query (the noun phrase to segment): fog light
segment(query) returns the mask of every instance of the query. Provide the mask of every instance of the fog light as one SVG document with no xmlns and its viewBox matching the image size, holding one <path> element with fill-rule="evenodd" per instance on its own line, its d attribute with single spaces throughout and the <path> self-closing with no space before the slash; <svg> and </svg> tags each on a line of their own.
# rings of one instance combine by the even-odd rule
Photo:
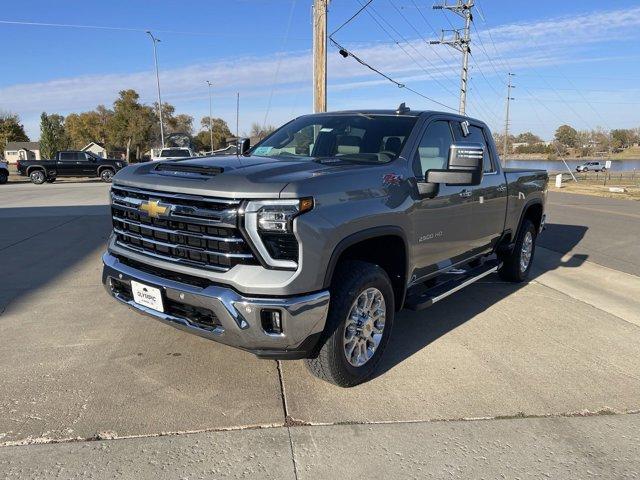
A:
<svg viewBox="0 0 640 480">
<path fill-rule="evenodd" d="M 282 322 L 281 313 L 279 310 L 275 310 L 261 309 L 261 322 L 263 330 L 268 334 L 282 334 Z"/>
</svg>

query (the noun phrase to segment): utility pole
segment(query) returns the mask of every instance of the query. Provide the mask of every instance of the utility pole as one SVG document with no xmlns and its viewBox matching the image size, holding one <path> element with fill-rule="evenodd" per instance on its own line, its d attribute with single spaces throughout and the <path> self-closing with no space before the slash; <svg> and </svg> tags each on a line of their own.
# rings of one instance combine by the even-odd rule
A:
<svg viewBox="0 0 640 480">
<path fill-rule="evenodd" d="M 313 81 L 314 93 L 313 97 L 314 105 L 314 113 L 323 112 L 327 112 L 327 11 L 329 0 L 314 0 L 313 9 Z"/>
<path fill-rule="evenodd" d="M 465 21 L 465 25 L 461 32 L 459 29 L 451 30 L 442 30 L 442 36 L 440 40 L 432 41 L 429 44 L 440 44 L 447 45 L 461 52 L 462 54 L 462 66 L 461 77 L 460 94 L 459 113 L 465 116 L 466 109 L 468 74 L 468 68 L 470 49 L 470 29 L 473 18 L 472 9 L 474 6 L 474 0 L 457 0 L 455 4 L 434 5 L 432 9 L 441 10 L 448 10 L 462 17 Z M 449 39 L 445 39 L 445 32 L 451 32 L 454 36 Z"/>
<path fill-rule="evenodd" d="M 511 83 L 512 77 L 516 75 L 513 73 L 508 73 L 508 81 L 507 90 L 506 105 L 505 128 L 504 138 L 503 163 L 506 164 L 507 159 L 508 147 L 509 125 L 510 101 L 515 99 L 511 97 L 511 89 L 516 87 Z"/>
<path fill-rule="evenodd" d="M 213 154 L 214 147 L 213 146 L 213 131 L 212 110 L 212 99 L 211 90 L 212 84 L 208 79 L 206 82 L 208 86 L 209 100 L 209 110 L 210 132 L 210 141 L 211 153 Z"/>
<path fill-rule="evenodd" d="M 153 45 L 154 60 L 157 85 L 158 106 L 160 126 L 161 144 L 163 149 L 165 145 L 164 138 L 164 132 L 162 112 L 162 104 L 160 87 L 159 72 L 158 66 L 157 51 L 156 47 L 157 43 L 160 43 L 160 39 L 158 39 L 149 31 L 145 31 L 150 37 L 152 41 Z"/>
<path fill-rule="evenodd" d="M 240 97 L 239 92 L 237 92 L 236 99 L 236 141 L 240 140 L 239 139 L 239 117 L 240 101 Z"/>
</svg>

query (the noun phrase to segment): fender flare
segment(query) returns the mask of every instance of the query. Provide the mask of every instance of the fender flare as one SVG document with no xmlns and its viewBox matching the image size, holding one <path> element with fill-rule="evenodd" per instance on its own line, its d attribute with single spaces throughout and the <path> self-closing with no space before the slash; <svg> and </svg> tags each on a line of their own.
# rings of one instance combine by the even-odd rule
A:
<svg viewBox="0 0 640 480">
<path fill-rule="evenodd" d="M 46 176 L 49 174 L 49 173 L 45 167 L 41 165 L 32 165 L 26 168 L 26 175 L 29 176 L 30 176 L 31 173 L 36 170 L 40 170 L 44 172 Z"/>
<path fill-rule="evenodd" d="M 523 221 L 526 213 L 532 206 L 536 205 L 540 205 L 543 210 L 544 215 L 544 202 L 538 198 L 534 198 L 536 199 L 529 200 L 523 207 L 520 214 L 520 217 L 515 235 L 512 239 L 512 244 L 520 233 Z"/>
<path fill-rule="evenodd" d="M 326 270 L 323 284 L 323 288 L 329 288 L 336 267 L 339 259 L 343 252 L 352 246 L 363 241 L 379 237 L 392 235 L 401 238 L 404 244 L 405 250 L 405 278 L 409 270 L 409 244 L 404 230 L 398 226 L 388 225 L 369 228 L 352 234 L 344 238 L 337 244 L 332 253 Z M 402 289 L 400 301 L 398 306 L 402 305 L 406 292 L 406 277 L 402 283 Z"/>
</svg>

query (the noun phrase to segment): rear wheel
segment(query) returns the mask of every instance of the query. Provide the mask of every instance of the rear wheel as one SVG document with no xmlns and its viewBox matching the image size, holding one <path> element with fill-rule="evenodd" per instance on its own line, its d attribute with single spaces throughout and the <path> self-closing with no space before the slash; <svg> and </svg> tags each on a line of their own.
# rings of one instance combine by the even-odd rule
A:
<svg viewBox="0 0 640 480">
<path fill-rule="evenodd" d="M 8 173 L 4 171 L 0 171 L 0 184 L 4 184 L 7 183 L 8 179 Z"/>
<path fill-rule="evenodd" d="M 29 175 L 30 178 L 32 183 L 35 184 L 39 185 L 44 183 L 46 179 L 46 177 L 43 171 L 41 170 L 33 170 Z"/>
<path fill-rule="evenodd" d="M 522 282 L 528 277 L 533 261 L 535 250 L 536 234 L 537 234 L 535 226 L 529 219 L 524 219 L 513 249 L 509 254 L 502 256 L 501 260 L 503 264 L 498 273 L 505 280 L 512 282 Z"/>
<path fill-rule="evenodd" d="M 395 311 L 393 290 L 389 278 L 383 269 L 375 265 L 359 261 L 348 261 L 336 273 L 331 289 L 331 303 L 321 347 L 317 358 L 304 360 L 310 372 L 319 378 L 342 387 L 350 387 L 362 383 L 371 377 L 377 367 L 390 336 Z"/>
<path fill-rule="evenodd" d="M 103 169 L 100 173 L 100 177 L 103 181 L 110 184 L 114 175 L 114 171 L 112 169 L 106 168 L 107 169 Z"/>
</svg>

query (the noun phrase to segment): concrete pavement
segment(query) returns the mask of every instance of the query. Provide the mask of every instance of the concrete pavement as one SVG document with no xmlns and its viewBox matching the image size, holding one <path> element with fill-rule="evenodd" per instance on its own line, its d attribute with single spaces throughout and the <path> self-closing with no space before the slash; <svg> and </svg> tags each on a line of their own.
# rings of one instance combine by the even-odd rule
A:
<svg viewBox="0 0 640 480">
<path fill-rule="evenodd" d="M 525 285 L 510 285 L 491 277 L 422 312 L 401 312 L 379 375 L 369 383 L 345 391 L 310 377 L 300 362 L 261 361 L 248 354 L 180 332 L 138 315 L 110 300 L 100 286 L 100 256 L 109 231 L 106 185 L 95 183 L 55 185 L 4 185 L 0 192 L 0 478 L 61 477 L 129 478 L 270 477 L 279 478 L 434 477 L 540 477 L 583 478 L 590 474 L 622 478 L 638 476 L 637 430 L 640 406 L 640 323 L 640 278 L 612 268 L 613 262 L 640 263 L 633 250 L 606 259 L 598 245 L 600 226 L 593 215 L 580 225 L 575 215 L 566 220 L 551 214 L 551 247 L 560 252 L 538 249 L 534 281 Z M 598 281 L 602 297 L 592 294 L 591 284 Z"/>
</svg>

